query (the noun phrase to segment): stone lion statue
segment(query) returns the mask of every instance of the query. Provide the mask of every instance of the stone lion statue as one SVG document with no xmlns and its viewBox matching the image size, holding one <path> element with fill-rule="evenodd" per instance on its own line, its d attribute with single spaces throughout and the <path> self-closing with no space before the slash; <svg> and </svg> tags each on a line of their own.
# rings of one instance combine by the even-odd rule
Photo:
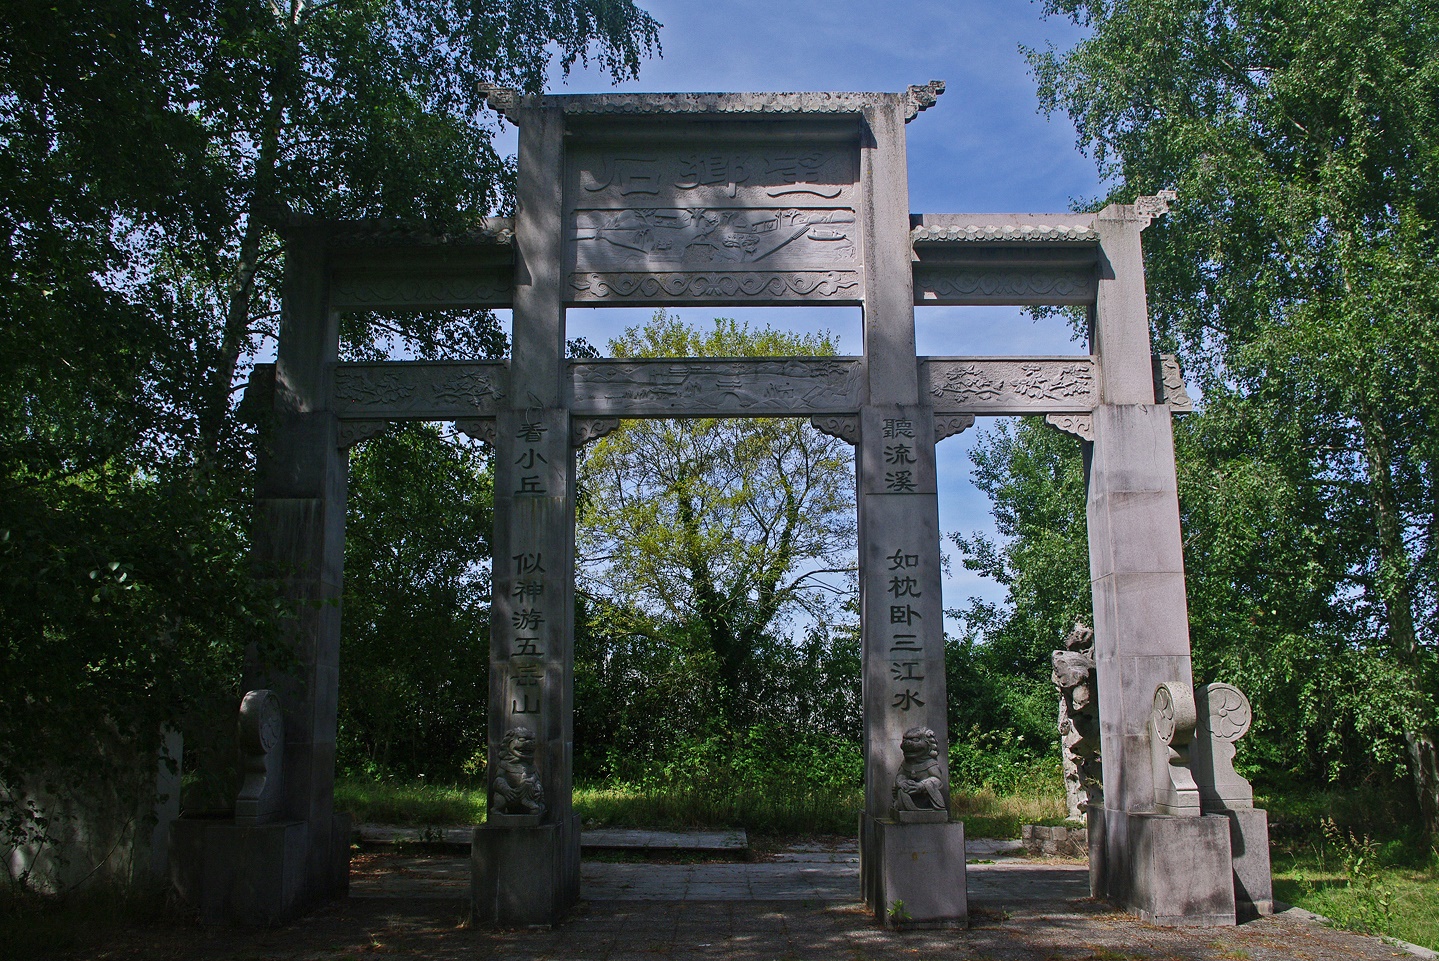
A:
<svg viewBox="0 0 1439 961">
<path fill-rule="evenodd" d="M 541 815 L 546 811 L 545 794 L 535 766 L 536 738 L 533 733 L 522 728 L 515 728 L 504 733 L 495 774 L 491 784 L 491 810 L 504 815 Z"/>
<path fill-rule="evenodd" d="M 906 731 L 901 742 L 903 761 L 896 777 L 894 792 L 894 808 L 898 811 L 945 811 L 946 807 L 943 791 L 943 772 L 940 764 L 937 739 L 933 731 L 923 727 L 915 727 Z"/>
</svg>

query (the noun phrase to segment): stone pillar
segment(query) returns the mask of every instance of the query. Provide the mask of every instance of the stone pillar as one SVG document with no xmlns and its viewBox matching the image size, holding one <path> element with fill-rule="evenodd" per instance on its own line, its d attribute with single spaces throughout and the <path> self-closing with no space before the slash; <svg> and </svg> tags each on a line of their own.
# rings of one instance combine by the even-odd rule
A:
<svg viewBox="0 0 1439 961">
<path fill-rule="evenodd" d="M 577 901 L 579 893 L 579 825 L 572 808 L 574 552 L 574 461 L 564 386 L 565 364 L 564 310 L 561 295 L 563 114 L 556 108 L 533 108 L 512 115 L 520 129 L 519 182 L 515 225 L 516 267 L 509 408 L 497 417 L 495 443 L 495 518 L 489 709 L 489 805 L 486 824 L 475 829 L 472 851 L 472 912 L 476 923 L 510 926 L 554 923 Z"/>
<path fill-rule="evenodd" d="M 1234 924 L 1235 914 L 1227 820 L 1219 818 L 1158 814 L 1150 720 L 1159 686 L 1167 682 L 1193 688 L 1170 409 L 1155 400 L 1140 233 L 1151 219 L 1131 206 L 1111 205 L 1099 214 L 1095 225 L 1100 236 L 1100 276 L 1090 349 L 1102 359 L 1102 397 L 1093 414 L 1094 441 L 1089 459 L 1087 507 L 1104 795 L 1102 811 L 1090 805 L 1092 877 L 1096 896 L 1109 897 L 1147 920 L 1171 924 Z"/>
<path fill-rule="evenodd" d="M 348 819 L 333 812 L 347 454 L 337 448 L 337 418 L 328 409 L 329 381 L 338 350 L 338 315 L 329 309 L 325 235 L 322 227 L 293 228 L 287 239 L 284 291 L 270 432 L 260 451 L 253 551 L 257 573 L 278 579 L 291 610 L 286 636 L 293 661 L 281 668 L 263 661 L 261 647 L 249 651 L 242 690 L 270 689 L 277 693 L 283 714 L 284 739 L 280 810 L 245 823 L 177 820 L 172 827 L 172 876 L 182 896 L 199 907 L 204 917 L 258 924 L 276 923 L 348 888 L 350 830 Z"/>
<path fill-rule="evenodd" d="M 949 821 L 948 747 L 934 425 L 931 407 L 920 403 L 915 345 L 903 106 L 899 97 L 889 97 L 865 111 L 867 134 L 861 160 L 865 232 L 864 338 L 868 385 L 867 402 L 860 414 L 857 472 L 865 743 L 866 805 L 860 828 L 862 888 L 866 903 L 882 922 L 912 927 L 963 924 L 967 919 L 963 824 Z"/>
</svg>

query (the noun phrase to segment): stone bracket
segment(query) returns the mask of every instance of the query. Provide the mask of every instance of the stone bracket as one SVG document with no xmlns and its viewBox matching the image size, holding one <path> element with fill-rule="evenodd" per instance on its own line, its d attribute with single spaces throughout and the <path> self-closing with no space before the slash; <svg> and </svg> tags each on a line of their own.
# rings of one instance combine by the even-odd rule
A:
<svg viewBox="0 0 1439 961">
<path fill-rule="evenodd" d="M 975 416 L 971 414 L 936 414 L 934 420 L 935 441 L 938 442 L 961 433 L 973 426 L 975 422 Z"/>
<path fill-rule="evenodd" d="M 493 417 L 479 418 L 461 419 L 454 422 L 457 430 L 475 440 L 485 442 L 493 447 L 496 443 L 498 434 L 497 420 Z"/>
<path fill-rule="evenodd" d="M 1152 356 L 1155 393 L 1156 403 L 1168 403 L 1172 413 L 1179 414 L 1194 412 L 1194 402 L 1187 392 L 1185 383 L 1177 355 L 1169 354 L 1156 355 Z"/>
<path fill-rule="evenodd" d="M 1087 413 L 1051 413 L 1045 415 L 1045 422 L 1055 429 L 1063 433 L 1092 443 L 1094 439 L 1092 414 Z"/>
<path fill-rule="evenodd" d="M 858 414 L 846 415 L 819 415 L 811 417 L 811 425 L 822 433 L 839 439 L 851 445 L 857 445 L 859 440 L 859 418 Z"/>
<path fill-rule="evenodd" d="M 382 434 L 390 428 L 392 422 L 385 419 L 349 420 L 340 422 L 337 433 L 337 448 L 341 450 L 347 450 L 359 443 Z"/>
<path fill-rule="evenodd" d="M 618 428 L 620 422 L 619 418 L 589 417 L 572 417 L 570 425 L 571 435 L 570 440 L 573 447 L 580 448 L 609 434 Z"/>
</svg>

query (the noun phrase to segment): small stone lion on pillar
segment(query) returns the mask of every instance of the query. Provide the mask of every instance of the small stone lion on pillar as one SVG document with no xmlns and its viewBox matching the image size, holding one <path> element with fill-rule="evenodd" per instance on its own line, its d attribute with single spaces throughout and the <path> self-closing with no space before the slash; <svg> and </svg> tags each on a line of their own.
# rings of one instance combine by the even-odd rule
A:
<svg viewBox="0 0 1439 961">
<path fill-rule="evenodd" d="M 906 731 L 901 742 L 903 761 L 896 777 L 894 792 L 894 810 L 903 812 L 924 811 L 947 811 L 944 796 L 944 777 L 939 758 L 937 738 L 931 728 L 915 727 Z"/>
<path fill-rule="evenodd" d="M 533 733 L 522 728 L 515 728 L 508 731 L 503 737 L 495 776 L 491 784 L 491 810 L 499 814 L 513 816 L 541 816 L 546 810 L 544 790 L 538 775 L 535 762 L 536 738 Z"/>
</svg>

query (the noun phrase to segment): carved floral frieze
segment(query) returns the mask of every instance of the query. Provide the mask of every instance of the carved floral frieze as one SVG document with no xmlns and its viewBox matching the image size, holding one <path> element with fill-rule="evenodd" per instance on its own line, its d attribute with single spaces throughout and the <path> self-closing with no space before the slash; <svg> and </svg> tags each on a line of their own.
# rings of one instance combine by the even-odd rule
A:
<svg viewBox="0 0 1439 961">
<path fill-rule="evenodd" d="M 442 420 L 495 414 L 508 389 L 508 366 L 502 361 L 482 362 L 410 362 L 337 364 L 335 369 L 333 395 L 335 412 L 343 419 L 427 419 Z"/>
<path fill-rule="evenodd" d="M 989 414 L 1065 412 L 1087 411 L 1099 402 L 1098 365 L 1091 356 L 1068 358 L 928 358 L 921 362 L 921 385 L 936 410 Z"/>
<path fill-rule="evenodd" d="M 1026 304 L 1039 303 L 1061 305 L 1094 303 L 1097 295 L 1097 279 L 1093 269 L 987 269 L 968 267 L 944 267 L 931 265 L 915 270 L 915 304 L 934 302 L 954 304 Z"/>
<path fill-rule="evenodd" d="M 860 296 L 860 272 L 829 270 L 805 272 L 703 273 L 598 273 L 576 274 L 571 277 L 572 300 L 576 302 L 599 301 L 770 300 L 858 300 Z"/>
</svg>

